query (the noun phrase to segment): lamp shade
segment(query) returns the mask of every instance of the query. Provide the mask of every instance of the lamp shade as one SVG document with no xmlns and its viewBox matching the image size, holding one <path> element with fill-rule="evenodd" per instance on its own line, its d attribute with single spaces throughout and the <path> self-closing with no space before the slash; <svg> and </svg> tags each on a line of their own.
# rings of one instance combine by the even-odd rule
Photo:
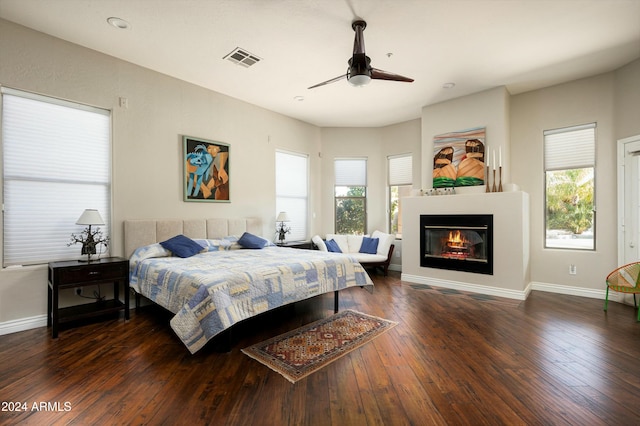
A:
<svg viewBox="0 0 640 426">
<path fill-rule="evenodd" d="M 276 221 L 279 222 L 289 222 L 290 220 L 287 213 L 285 212 L 280 212 L 277 217 Z"/>
<path fill-rule="evenodd" d="M 96 209 L 85 209 L 84 211 L 76 223 L 78 225 L 105 225 L 104 221 L 99 213 Z"/>
</svg>

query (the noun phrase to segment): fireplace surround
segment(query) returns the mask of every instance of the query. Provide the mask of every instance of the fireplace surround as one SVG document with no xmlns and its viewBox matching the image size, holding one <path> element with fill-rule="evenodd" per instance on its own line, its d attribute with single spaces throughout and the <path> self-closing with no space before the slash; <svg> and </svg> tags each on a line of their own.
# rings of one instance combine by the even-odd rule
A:
<svg viewBox="0 0 640 426">
<path fill-rule="evenodd" d="M 462 214 L 440 215 L 428 215 L 422 214 L 420 218 L 420 266 L 427 267 L 493 275 L 493 215 L 487 214 Z"/>
<path fill-rule="evenodd" d="M 524 300 L 530 291 L 529 214 L 530 210 L 528 193 L 520 191 L 490 193 L 471 193 L 436 196 L 413 196 L 404 198 L 402 215 L 403 233 L 401 252 L 402 260 L 402 280 L 414 284 L 440 287 Z M 493 216 L 492 246 L 493 274 L 476 273 L 421 266 L 421 234 L 420 219 L 422 215 L 448 215 L 489 214 Z"/>
</svg>

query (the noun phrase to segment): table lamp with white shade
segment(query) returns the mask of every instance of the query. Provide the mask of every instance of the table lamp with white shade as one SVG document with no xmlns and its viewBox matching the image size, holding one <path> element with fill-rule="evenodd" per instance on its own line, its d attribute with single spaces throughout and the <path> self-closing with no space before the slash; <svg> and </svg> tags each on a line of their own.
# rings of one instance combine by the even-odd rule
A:
<svg viewBox="0 0 640 426">
<path fill-rule="evenodd" d="M 285 239 L 285 235 L 291 231 L 291 228 L 286 225 L 285 226 L 285 222 L 290 222 L 290 218 L 289 218 L 287 213 L 283 211 L 279 213 L 277 217 L 276 222 L 280 222 L 278 223 L 276 231 L 278 235 L 279 244 L 283 244 Z"/>
<path fill-rule="evenodd" d="M 102 231 L 98 228 L 92 231 L 92 226 L 104 225 L 105 223 L 97 209 L 86 209 L 75 223 L 78 225 L 88 225 L 88 227 L 84 229 L 80 235 L 72 234 L 71 237 L 71 243 L 67 244 L 70 245 L 78 243 L 82 243 L 81 255 L 87 255 L 86 261 L 85 259 L 81 259 L 81 261 L 91 262 L 91 256 L 96 254 L 96 247 L 101 244 L 107 247 L 109 240 L 109 236 L 103 236 Z"/>
</svg>

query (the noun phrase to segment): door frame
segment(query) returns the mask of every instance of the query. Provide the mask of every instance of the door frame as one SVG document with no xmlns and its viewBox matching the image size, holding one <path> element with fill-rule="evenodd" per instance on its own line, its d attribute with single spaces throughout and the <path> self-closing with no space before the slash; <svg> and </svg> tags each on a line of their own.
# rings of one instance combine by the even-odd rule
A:
<svg viewBox="0 0 640 426">
<path fill-rule="evenodd" d="M 618 232 L 618 266 L 625 264 L 625 213 L 626 215 L 625 204 L 626 199 L 625 192 L 625 148 L 628 143 L 640 142 L 640 135 L 636 135 L 629 137 L 617 140 L 617 181 L 618 179 L 617 186 Z"/>
</svg>

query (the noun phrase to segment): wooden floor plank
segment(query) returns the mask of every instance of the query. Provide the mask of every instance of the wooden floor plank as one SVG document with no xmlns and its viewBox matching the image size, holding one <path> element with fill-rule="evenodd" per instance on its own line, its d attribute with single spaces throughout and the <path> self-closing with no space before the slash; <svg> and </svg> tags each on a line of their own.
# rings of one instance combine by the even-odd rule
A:
<svg viewBox="0 0 640 426">
<path fill-rule="evenodd" d="M 58 339 L 52 339 L 47 327 L 0 336 L 0 394 L 4 402 L 26 402 L 28 411 L 0 411 L 0 424 L 159 424 L 296 425 L 529 424 L 640 424 L 640 327 L 633 307 L 612 302 L 605 314 L 601 300 L 533 291 L 526 301 L 514 301 L 401 282 L 398 272 L 372 276 L 376 286 L 373 294 L 358 287 L 341 292 L 340 309 L 353 309 L 400 323 L 394 328 L 315 373 L 293 384 L 263 365 L 241 353 L 239 349 L 333 314 L 333 294 L 313 299 L 243 322 L 232 332 L 232 350 L 221 352 L 211 344 L 192 356 L 169 327 L 170 314 L 154 305 L 133 313 L 130 322 L 119 318 L 62 330 Z M 45 410 L 31 409 L 41 403 L 45 403 Z"/>
</svg>

